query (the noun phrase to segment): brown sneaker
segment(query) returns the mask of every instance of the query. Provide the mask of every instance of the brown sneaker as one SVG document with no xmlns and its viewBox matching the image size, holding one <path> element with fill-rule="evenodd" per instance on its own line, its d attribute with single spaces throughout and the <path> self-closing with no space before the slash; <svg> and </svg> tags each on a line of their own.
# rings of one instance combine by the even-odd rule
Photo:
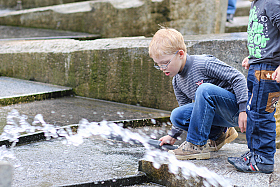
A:
<svg viewBox="0 0 280 187">
<path fill-rule="evenodd" d="M 210 150 L 208 151 L 219 151 L 217 150 L 221 149 L 221 147 L 227 143 L 229 143 L 236 139 L 238 136 L 238 134 L 234 127 L 229 127 L 226 132 L 221 135 L 216 141 L 210 140 L 208 149 Z"/>
<path fill-rule="evenodd" d="M 208 144 L 201 146 L 195 145 L 189 142 L 186 141 L 182 143 L 177 149 L 168 151 L 170 153 L 175 155 L 177 159 L 182 160 L 199 159 L 209 159 L 210 157 L 210 153 L 208 148 L 209 146 Z"/>
</svg>

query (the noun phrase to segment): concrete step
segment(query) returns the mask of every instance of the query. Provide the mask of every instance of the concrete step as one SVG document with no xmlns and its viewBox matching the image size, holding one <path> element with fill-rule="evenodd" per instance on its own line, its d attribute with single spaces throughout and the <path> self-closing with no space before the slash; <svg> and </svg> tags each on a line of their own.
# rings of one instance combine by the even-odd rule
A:
<svg viewBox="0 0 280 187">
<path fill-rule="evenodd" d="M 220 21 L 226 19 L 226 13 L 227 3 L 222 0 L 211 0 L 200 2 L 195 1 L 193 2 L 186 1 L 183 7 L 174 0 L 174 3 L 168 3 L 165 1 L 150 1 L 128 0 L 120 0 L 116 1 L 108 0 L 99 1 L 93 0 L 72 3 L 68 3 L 50 6 L 20 10 L 6 13 L 0 15 L 0 25 L 18 26 L 27 27 L 63 30 L 96 34 L 101 34 L 103 38 L 121 37 L 128 36 L 150 36 L 158 30 L 158 24 L 170 26 L 179 30 L 183 34 L 209 34 L 220 33 L 224 31 L 224 22 Z M 208 7 L 212 7 L 211 11 Z M 196 16 L 199 12 L 200 16 Z M 191 27 L 185 25 L 190 25 L 191 22 Z"/>
<path fill-rule="evenodd" d="M 64 31 L 58 30 L 31 28 L 20 27 L 10 26 L 6 26 L 0 25 L 0 41 L 9 40 L 38 40 L 59 39 L 69 39 L 86 40 L 90 40 L 100 38 L 101 36 L 96 34 L 92 34 L 79 32 Z"/>
<path fill-rule="evenodd" d="M 29 102 L 37 100 L 42 100 L 50 98 L 54 98 L 72 95 L 73 94 L 73 90 L 69 87 L 53 85 L 49 84 L 25 80 L 1 76 L 0 79 L 0 89 L 1 87 L 0 96 L 0 106 L 4 106 L 23 102 Z"/>
<path fill-rule="evenodd" d="M 41 0 L 16 0 L 12 1 L 4 0 L 0 0 L 0 8 L 3 9 L 9 8 L 12 9 L 16 10 L 23 9 L 27 9 L 40 7 L 56 5 L 61 4 L 71 3 L 85 1 L 87 0 L 47 0 L 49 1 Z"/>
<path fill-rule="evenodd" d="M 168 111 L 130 105 L 88 98 L 73 96 L 73 92 L 72 88 L 36 82 L 2 76 L 0 79 L 0 135 L 3 131 L 2 130 L 6 124 L 6 118 L 8 114 L 12 109 L 16 109 L 19 112 L 31 118 L 27 121 L 31 123 L 35 115 L 39 113 L 43 115 L 47 123 L 54 124 L 58 126 L 63 126 L 73 124 L 78 124 L 80 120 L 84 118 L 90 121 L 101 121 L 105 119 L 110 121 L 138 119 L 131 124 L 129 121 L 123 123 L 126 125 L 131 125 L 134 127 L 150 123 L 149 120 L 141 121 L 141 119 L 156 118 L 163 118 L 171 116 L 169 111 Z M 39 135 L 34 135 L 34 137 L 41 137 L 40 133 Z M 30 102 L 35 101 L 37 102 Z"/>
<path fill-rule="evenodd" d="M 152 60 L 148 55 L 148 48 L 151 38 L 139 37 L 127 37 L 125 38 L 120 38 L 100 39 L 88 41 L 81 41 L 69 39 L 43 40 L 7 41 L 0 41 L 0 72 L 3 76 L 14 77 L 29 80 L 31 79 L 40 82 L 46 82 L 51 84 L 68 86 L 72 87 L 77 95 L 82 96 L 131 104 L 166 110 L 170 110 L 177 107 L 177 102 L 174 96 L 171 79 L 160 72 L 154 70 Z M 246 75 L 247 73 L 241 65 L 242 59 L 249 55 L 246 49 L 247 40 L 247 33 L 238 33 L 234 34 L 228 33 L 217 35 L 186 35 L 185 40 L 189 54 L 211 54 L 235 67 Z"/>
<path fill-rule="evenodd" d="M 249 19 L 249 16 L 241 16 L 237 17 L 234 17 L 232 22 L 226 22 L 226 26 L 225 31 L 226 33 L 243 32 L 247 32 L 248 23 Z"/>
<path fill-rule="evenodd" d="M 251 5 L 251 2 L 248 0 L 238 0 L 236 6 L 236 10 L 233 21 L 229 23 L 230 22 L 226 22 L 225 28 L 225 32 L 227 33 L 240 32 L 247 32 L 247 28 L 249 17 L 248 18 Z"/>
<path fill-rule="evenodd" d="M 25 142 L 19 142 L 21 146 L 14 147 L 13 150 L 17 162 L 10 161 L 14 164 L 20 164 L 20 167 L 15 167 L 12 183 L 14 187 L 23 186 L 66 186 L 83 186 L 87 185 L 100 186 L 106 186 L 122 183 L 128 186 L 132 184 L 142 186 L 141 183 L 146 182 L 143 186 L 159 186 L 158 184 L 168 185 L 170 181 L 177 182 L 177 186 L 183 186 L 180 184 L 193 184 L 193 178 L 186 179 L 174 176 L 169 173 L 167 165 L 162 165 L 161 169 L 155 169 L 149 161 L 143 160 L 143 156 L 146 151 L 144 147 L 139 145 L 132 145 L 123 142 L 110 140 L 97 136 L 88 139 L 84 139 L 83 143 L 78 146 L 68 145 L 64 144 L 65 139 L 60 138 L 47 141 L 40 141 L 32 135 L 24 135 Z M 1 115 L 5 111 L 17 110 L 22 114 L 26 115 L 29 119 L 33 117 L 37 114 L 42 114 L 46 122 L 50 124 L 74 126 L 69 124 L 73 124 L 83 118 L 89 121 L 100 121 L 103 119 L 122 122 L 122 119 L 128 120 L 133 124 L 143 122 L 149 118 L 163 118 L 171 114 L 170 112 L 122 104 L 77 97 L 66 97 L 56 99 L 11 105 L 7 107 L 0 107 Z M 225 145 L 222 149 L 217 152 L 212 153 L 210 160 L 199 160 L 185 161 L 185 164 L 189 162 L 200 168 L 206 168 L 218 175 L 218 180 L 222 177 L 228 181 L 232 186 L 254 186 L 259 187 L 279 184 L 279 165 L 280 161 L 279 149 L 275 156 L 275 172 L 271 174 L 256 174 L 252 175 L 236 171 L 227 161 L 227 156 L 238 156 L 247 150 L 246 141 L 244 143 L 245 134 L 240 133 L 238 138 L 231 143 Z M 167 133 L 171 126 L 147 126 L 147 123 L 143 123 L 139 128 L 128 128 L 132 132 L 137 132 L 141 131 L 149 137 L 157 139 Z M 184 133 L 181 140 L 176 141 L 176 145 L 180 145 L 186 138 L 186 134 Z M 147 178 L 143 178 L 142 174 L 138 173 L 138 169 L 147 174 Z M 197 171 L 192 164 L 192 174 Z M 197 177 L 196 181 L 201 180 L 201 178 L 194 175 L 191 176 Z M 142 118 L 142 120 L 130 120 L 128 119 Z M 157 154 L 165 155 L 164 151 Z M 151 182 L 158 183 L 153 185 Z"/>
<path fill-rule="evenodd" d="M 142 159 L 146 151 L 142 145 L 131 145 L 127 143 L 105 139 L 104 137 L 95 136 L 88 139 L 84 139 L 83 143 L 78 146 L 69 145 L 65 145 L 65 139 L 60 138 L 47 141 L 37 141 L 31 138 L 23 145 L 14 147 L 13 151 L 18 161 L 16 164 L 20 164 L 20 167 L 15 168 L 13 179 L 13 186 L 42 186 L 42 184 L 49 186 L 82 186 L 86 185 L 110 186 L 110 184 L 119 184 L 119 182 L 125 182 L 126 186 L 133 184 L 140 184 L 144 182 L 154 182 L 154 185 L 142 185 L 145 186 L 158 186 L 158 184 L 169 186 L 171 182 L 174 186 L 185 186 L 182 184 L 189 184 L 195 186 L 201 186 L 201 177 L 195 175 L 196 171 L 201 176 L 205 175 L 212 183 L 216 180 L 221 181 L 221 177 L 227 181 L 230 186 L 254 186 L 258 187 L 267 186 L 277 186 L 279 183 L 280 154 L 278 149 L 275 156 L 275 171 L 271 174 L 251 174 L 239 172 L 231 165 L 227 161 L 227 157 L 232 156 L 238 156 L 248 150 L 247 145 L 235 140 L 231 143 L 224 146 L 217 152 L 212 152 L 210 160 L 196 160 L 184 161 L 179 166 L 177 161 L 173 158 L 173 163 L 164 164 L 158 169 L 149 161 Z M 169 128 L 146 126 L 134 129 L 130 128 L 130 132 L 143 132 L 149 137 L 153 137 L 157 139 L 167 132 Z M 186 164 L 190 164 L 191 169 L 186 168 L 185 174 L 191 171 L 192 177 L 186 178 L 175 176 L 169 173 L 172 170 L 167 168 L 169 164 L 174 169 L 175 165 L 181 167 Z M 166 152 L 157 152 L 153 151 L 152 155 L 167 157 Z M 179 145 L 185 140 L 186 134 L 184 134 L 181 140 L 177 141 L 175 145 Z M 119 111 L 114 108 L 110 108 L 109 113 L 115 113 Z M 74 107 L 67 110 L 73 112 L 83 113 L 83 111 L 77 110 L 73 111 Z M 52 105 L 46 105 L 42 103 L 45 101 L 38 101 L 44 106 L 50 109 Z M 146 178 L 141 178 L 144 176 L 137 171 L 146 173 Z M 60 110 L 62 108 L 57 108 L 58 113 L 63 114 Z M 49 116 L 44 116 L 44 119 L 49 120 Z M 39 114 L 42 110 L 40 108 L 37 111 Z M 241 136 L 244 140 L 244 134 L 240 133 Z M 216 176 L 215 180 L 211 179 L 212 176 Z M 213 173 L 207 173 L 208 169 Z M 156 157 L 153 158 L 161 163 Z M 23 108 L 27 104 L 22 104 Z"/>
<path fill-rule="evenodd" d="M 43 131 L 34 133 L 22 135 L 19 139 L 18 145 L 22 145 L 13 148 L 14 155 L 17 159 L 17 162 L 11 159 L 6 159 L 14 165 L 20 164 L 20 167 L 15 167 L 13 177 L 12 187 L 29 186 L 126 186 L 148 182 L 144 174 L 138 174 L 138 160 L 143 157 L 145 150 L 143 146 L 137 145 L 132 145 L 122 142 L 110 140 L 96 136 L 84 140 L 82 144 L 78 146 L 70 146 L 65 144 L 65 139 L 59 138 L 44 142 L 45 138 Z M 66 126 L 70 128 L 77 129 L 80 120 L 85 119 L 91 122 L 99 122 L 105 120 L 123 124 L 123 127 L 129 127 L 130 131 L 136 133 L 140 130 L 149 137 L 158 138 L 164 134 L 166 134 L 170 127 L 159 127 L 154 121 L 167 124 L 169 121 L 170 111 L 159 110 L 143 107 L 80 97 L 66 97 L 26 103 L 22 103 L 6 106 L 0 106 L 0 134 L 2 134 L 4 125 L 6 125 L 8 113 L 14 110 L 18 110 L 19 114 L 27 117 L 25 121 L 32 125 L 34 118 L 38 113 L 42 115 L 46 123 L 54 125 L 57 128 Z M 19 89 L 11 91 L 18 93 L 23 87 L 25 93 L 41 85 L 34 84 L 32 87 L 25 85 L 21 87 L 18 83 L 25 84 L 25 82 L 20 81 L 14 82 L 2 81 L 8 86 Z M 2 145 L 10 145 L 10 141 L 0 141 L 1 155 L 3 151 Z M 15 117 L 16 124 L 20 119 Z M 148 186 L 160 186 L 156 184 Z M 0 86 L 4 89 L 7 87 Z M 7 95 L 13 95 L 12 93 Z"/>
<path fill-rule="evenodd" d="M 227 160 L 228 157 L 238 157 L 242 154 L 249 150 L 248 149 L 246 144 L 231 143 L 225 145 L 217 152 L 211 152 L 211 158 L 208 160 L 197 160 L 181 161 L 181 164 L 179 166 L 183 167 L 184 165 L 188 166 L 184 171 L 178 170 L 180 176 L 181 176 L 183 172 L 188 173 L 188 172 L 193 173 L 187 179 L 174 175 L 170 174 L 170 166 L 172 166 L 172 163 L 164 163 L 161 167 L 156 169 L 151 162 L 144 159 L 139 161 L 139 170 L 147 174 L 147 177 L 156 183 L 162 184 L 168 186 L 235 186 L 253 186 L 257 187 L 270 186 L 279 186 L 280 180 L 279 176 L 280 174 L 280 149 L 277 150 L 275 156 L 275 161 L 274 172 L 270 174 L 258 173 L 246 173 L 238 171 L 234 166 L 230 164 Z M 211 181 L 213 185 L 206 185 L 203 179 L 195 175 L 196 169 L 189 169 L 195 166 L 200 167 L 200 176 L 215 176 L 208 171 L 213 171 L 218 175 Z M 175 165 L 171 168 L 175 171 Z M 206 168 L 208 170 L 202 170 Z"/>
<path fill-rule="evenodd" d="M 251 8 L 251 2 L 248 0 L 238 0 L 236 4 L 236 8 L 235 17 L 244 16 L 249 16 L 250 6 Z"/>
</svg>

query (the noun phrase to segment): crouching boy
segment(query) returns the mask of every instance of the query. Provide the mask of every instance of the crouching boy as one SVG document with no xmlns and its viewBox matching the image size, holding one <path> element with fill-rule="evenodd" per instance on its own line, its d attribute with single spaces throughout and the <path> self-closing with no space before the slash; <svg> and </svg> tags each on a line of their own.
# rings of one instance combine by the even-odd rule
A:
<svg viewBox="0 0 280 187">
<path fill-rule="evenodd" d="M 182 34 L 174 29 L 166 28 L 162 28 L 155 33 L 149 46 L 149 55 L 154 61 L 154 67 L 163 72 L 166 76 L 173 77 L 172 82 L 175 94 L 179 107 L 173 110 L 170 118 L 173 125 L 170 133 L 164 137 L 160 138 L 161 144 L 174 144 L 177 138 L 181 135 L 183 131 L 187 131 L 187 137 L 185 142 L 180 145 L 178 149 L 168 151 L 175 155 L 177 159 L 210 159 L 210 151 L 219 150 L 224 144 L 233 141 L 238 135 L 233 127 L 239 126 L 243 133 L 246 129 L 247 117 L 246 113 L 247 91 L 247 86 L 245 77 L 239 71 L 216 58 L 210 55 L 188 55 Z M 210 138 L 210 144 L 206 143 Z"/>
</svg>

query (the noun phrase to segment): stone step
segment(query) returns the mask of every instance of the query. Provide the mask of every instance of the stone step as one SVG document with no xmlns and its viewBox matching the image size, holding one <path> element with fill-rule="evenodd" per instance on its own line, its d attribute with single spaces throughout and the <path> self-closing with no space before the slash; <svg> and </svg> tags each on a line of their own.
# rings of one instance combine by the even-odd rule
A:
<svg viewBox="0 0 280 187">
<path fill-rule="evenodd" d="M 249 17 L 248 18 L 251 5 L 251 2 L 248 0 L 238 0 L 236 6 L 236 11 L 232 22 L 226 22 L 225 31 L 225 33 L 240 32 L 247 32 L 247 28 Z"/>
<path fill-rule="evenodd" d="M 11 187 L 12 185 L 12 180 L 14 168 L 14 166 L 10 163 L 6 161 L 3 161 L 1 158 L 0 165 L 0 186 L 5 187 Z"/>
<path fill-rule="evenodd" d="M 4 106 L 18 103 L 35 101 L 36 100 L 42 100 L 51 98 L 55 98 L 59 97 L 68 96 L 73 94 L 73 89 L 68 87 L 62 86 L 53 85 L 49 84 L 25 80 L 1 76 L 0 79 L 0 89 L 1 87 L 0 96 L 0 106 Z"/>
<path fill-rule="evenodd" d="M 218 152 L 212 152 L 210 160 L 192 160 L 180 162 L 174 159 L 157 159 L 161 156 L 171 158 L 171 155 L 167 155 L 164 151 L 159 152 L 153 151 L 151 156 L 145 158 L 154 158 L 155 164 L 142 158 L 146 151 L 143 146 L 136 144 L 131 145 L 127 143 L 118 141 L 113 141 L 97 136 L 88 139 L 84 139 L 82 144 L 77 146 L 65 144 L 64 139 L 60 138 L 47 141 L 35 141 L 29 138 L 30 141 L 24 145 L 14 147 L 13 150 L 16 156 L 21 162 L 21 168 L 15 168 L 13 179 L 13 185 L 18 186 L 32 186 L 39 186 L 43 183 L 49 186 L 83 186 L 92 184 L 94 186 L 109 186 L 115 182 L 117 186 L 121 182 L 127 186 L 134 184 L 140 184 L 144 182 L 151 182 L 167 186 L 185 186 L 185 184 L 190 184 L 187 186 L 203 186 L 201 182 L 203 176 L 215 186 L 219 186 L 217 182 L 228 182 L 229 186 L 242 186 L 247 185 L 259 187 L 266 186 L 276 186 L 279 182 L 279 170 L 280 154 L 278 149 L 275 155 L 275 172 L 271 174 L 267 174 L 257 173 L 253 175 L 240 172 L 227 162 L 227 157 L 232 156 L 237 157 L 248 150 L 246 143 L 240 143 L 235 140 L 229 144 L 224 145 Z M 157 139 L 162 136 L 159 132 L 167 133 L 168 129 L 161 127 L 146 126 L 135 129 L 130 128 L 130 132 L 144 132 L 148 137 L 152 136 Z M 190 178 L 179 177 L 169 173 L 177 167 L 183 167 L 186 165 L 190 166 L 184 168 L 184 174 L 190 173 L 192 174 Z M 137 169 L 146 174 L 146 178 L 140 180 Z M 72 113 L 77 111 L 82 114 L 82 111 L 76 110 L 74 107 L 67 110 Z M 179 145 L 186 139 L 182 137 L 182 140 L 176 141 L 176 145 Z M 45 176 L 32 181 L 34 175 Z M 110 113 L 119 111 L 114 109 L 109 111 Z M 159 168 L 155 168 L 159 163 L 163 165 Z M 161 163 L 169 160 L 174 163 Z M 23 168 L 27 172 L 21 172 Z M 45 105 L 50 109 L 52 106 Z M 48 116 L 43 118 L 49 120 Z M 116 167 L 121 164 L 123 167 Z M 40 107 L 37 112 L 41 112 Z M 63 114 L 59 109 L 56 110 Z M 30 165 L 31 160 L 34 164 Z M 246 135 L 240 132 L 240 135 Z M 59 174 L 59 180 L 56 179 Z"/>
<path fill-rule="evenodd" d="M 85 1 L 87 0 L 46 0 L 16 0 L 12 1 L 6 0 L 0 0 L 0 8 L 2 9 L 6 9 L 6 8 L 18 10 L 19 9 L 27 9 L 41 7 L 56 5 L 61 4 L 71 3 Z"/>
<path fill-rule="evenodd" d="M 182 163 L 173 164 L 166 161 L 160 168 L 155 168 L 155 165 L 151 161 L 143 159 L 139 161 L 139 170 L 147 174 L 147 178 L 156 183 L 168 186 L 253 186 L 257 187 L 270 186 L 279 186 L 280 179 L 278 176 L 280 173 L 280 149 L 277 150 L 275 156 L 275 163 L 274 172 L 270 174 L 258 173 L 253 174 L 251 173 L 246 173 L 237 171 L 234 166 L 230 164 L 227 160 L 228 157 L 238 157 L 242 154 L 246 152 L 248 149 L 246 144 L 231 143 L 225 145 L 217 152 L 211 152 L 211 158 L 208 160 L 196 160 L 178 161 Z M 203 179 L 202 176 L 206 177 L 211 176 L 214 177 L 206 183 L 207 180 Z M 170 173 L 170 171 L 178 172 L 180 177 L 176 175 Z M 181 177 L 188 173 L 192 173 L 187 178 Z M 215 174 L 211 174 L 211 170 L 215 172 Z M 172 160 L 171 158 L 164 160 Z M 177 169 L 180 167 L 185 169 Z M 199 167 L 199 171 L 195 167 Z"/>
<path fill-rule="evenodd" d="M 236 7 L 235 17 L 244 16 L 249 16 L 250 6 L 251 8 L 251 2 L 248 0 L 239 0 L 238 2 L 237 0 Z"/>
<path fill-rule="evenodd" d="M 232 22 L 226 22 L 226 26 L 225 31 L 226 33 L 241 32 L 247 32 L 248 23 L 249 19 L 249 16 L 241 16 L 237 17 L 234 17 Z"/>
<path fill-rule="evenodd" d="M 21 145 L 13 148 L 16 158 L 21 161 L 15 163 L 22 167 L 15 167 L 13 177 L 13 186 L 101 186 L 126 186 L 148 182 L 144 174 L 138 176 L 138 160 L 145 154 L 145 148 L 141 145 L 133 145 L 123 142 L 106 139 L 99 136 L 93 136 L 83 141 L 79 146 L 67 145 L 62 137 L 45 141 L 44 131 L 27 134 L 23 133 L 16 145 Z M 75 133 L 80 120 L 85 119 L 91 122 L 99 122 L 105 120 L 123 125 L 124 128 L 129 127 L 130 131 L 136 133 L 140 130 L 149 137 L 158 138 L 170 130 L 169 122 L 170 111 L 159 110 L 145 107 L 129 105 L 121 103 L 111 102 L 88 98 L 73 96 L 75 97 L 68 97 L 58 98 L 26 103 L 21 103 L 8 106 L 0 106 L 0 135 L 3 131 L 3 127 L 7 124 L 7 114 L 12 111 L 17 110 L 20 116 L 25 116 L 25 122 L 32 124 L 36 115 L 41 114 L 45 122 L 56 127 L 72 128 Z M 22 88 L 27 92 L 34 89 L 25 89 L 29 87 L 19 85 L 14 82 L 4 82 L 11 87 L 17 87 L 18 93 Z M 1 157 L 5 151 L 3 145 L 10 146 L 11 142 L 1 139 L 0 144 Z M 10 180 L 6 175 L 5 179 L 1 174 L 0 179 L 0 184 Z M 19 118 L 14 117 L 15 123 L 18 124 Z M 33 86 L 35 89 L 38 85 L 35 82 Z M 163 127 L 160 127 L 163 123 L 167 124 Z M 124 129 L 124 133 L 128 134 L 127 130 Z M 6 159 L 14 164 L 13 160 Z M 0 169 L 3 167 L 0 162 Z M 29 167 L 32 162 L 32 169 Z M 18 80 L 20 84 L 23 81 Z"/>
<path fill-rule="evenodd" d="M 170 78 L 164 75 L 159 71 L 154 71 L 152 60 L 148 55 L 148 48 L 151 38 L 139 37 L 126 37 L 124 38 L 116 38 L 100 39 L 88 41 L 81 41 L 69 39 L 43 40 L 0 41 L 0 74 L 4 76 L 13 77 L 29 80 L 31 79 L 40 82 L 44 82 L 56 85 L 62 85 L 72 87 L 77 95 L 87 97 L 113 101 L 130 104 L 139 105 L 152 108 L 159 108 L 165 110 L 171 110 L 177 106 Z M 248 55 L 246 45 L 247 33 L 228 34 L 212 35 L 186 35 L 185 40 L 189 54 L 211 54 L 237 68 L 246 75 L 247 73 L 241 65 L 242 60 Z"/>
<path fill-rule="evenodd" d="M 151 36 L 159 29 L 158 24 L 177 29 L 183 34 L 208 34 L 223 33 L 225 26 L 224 20 L 226 19 L 226 13 L 227 3 L 223 0 L 193 1 L 186 1 L 183 6 L 175 0 L 171 2 L 163 1 L 150 1 L 128 0 L 122 0 L 114 1 L 110 0 L 96 1 L 87 1 L 35 8 L 9 12 L 0 15 L 0 25 L 28 27 L 35 28 L 41 28 L 57 30 L 63 30 L 96 34 L 100 34 L 104 38 L 131 36 Z"/>
<path fill-rule="evenodd" d="M 23 40 L 21 39 L 28 40 L 37 40 L 58 39 L 71 39 L 86 40 L 90 40 L 99 38 L 102 36 L 95 34 L 84 33 L 78 32 L 64 31 L 45 29 L 27 28 L 23 27 L 5 26 L 0 26 L 0 41 L 7 40 Z"/>
<path fill-rule="evenodd" d="M 170 116 L 170 112 L 168 111 L 149 108 L 131 105 L 88 98 L 74 96 L 73 89 L 69 87 L 55 85 L 32 81 L 30 81 L 14 78 L 0 76 L 0 124 L 0 135 L 3 131 L 2 130 L 6 123 L 7 114 L 13 109 L 15 109 L 19 112 L 32 117 L 39 113 L 43 115 L 47 123 L 55 124 L 58 126 L 63 126 L 73 124 L 78 124 L 80 119 L 84 118 L 90 121 L 101 121 L 105 119 L 110 121 L 114 121 L 118 120 L 120 124 L 123 119 L 127 120 L 122 122 L 124 126 L 137 127 L 153 123 L 147 118 L 152 118 L 160 120 L 161 122 L 166 122 L 170 121 L 161 121 L 166 119 L 165 118 Z M 23 137 L 19 142 L 25 144 L 30 139 L 39 141 L 44 135 L 39 133 L 32 135 L 32 138 Z M 9 104 L 11 106 L 4 107 Z"/>
<path fill-rule="evenodd" d="M 121 183 L 126 186 L 134 184 L 140 184 L 143 182 L 152 182 L 163 185 L 170 186 L 169 183 L 176 184 L 172 186 L 185 186 L 182 184 L 193 184 L 193 186 L 201 186 L 196 183 L 202 179 L 194 173 L 201 171 L 202 168 L 206 168 L 214 173 L 220 182 L 222 177 L 225 179 L 233 186 L 243 186 L 247 183 L 257 187 L 275 185 L 280 182 L 278 178 L 280 157 L 278 149 L 275 156 L 275 172 L 272 174 L 256 174 L 252 175 L 239 172 L 227 162 L 227 156 L 238 156 L 247 150 L 246 141 L 242 143 L 236 139 L 231 143 L 225 145 L 220 151 L 211 153 L 211 159 L 207 160 L 198 160 L 184 161 L 185 164 L 191 163 L 193 177 L 189 178 L 177 177 L 169 173 L 167 164 L 163 164 L 160 169 L 155 169 L 152 163 L 142 159 L 146 151 L 143 146 L 137 144 L 131 145 L 124 142 L 109 140 L 99 136 L 95 136 L 83 140 L 83 143 L 77 146 L 64 144 L 65 139 L 62 138 L 52 139 L 48 141 L 38 141 L 42 139 L 34 138 L 34 134 L 23 135 L 19 142 L 19 146 L 14 147 L 13 151 L 17 159 L 20 160 L 21 167 L 14 168 L 13 183 L 14 186 L 40 186 L 44 184 L 48 186 L 109 186 L 115 182 L 117 186 Z M 128 128 L 132 132 L 142 132 L 148 136 L 157 139 L 169 132 L 170 126 L 164 127 L 153 124 L 147 125 L 148 120 L 147 117 L 156 119 L 158 117 L 162 118 L 170 115 L 171 112 L 110 102 L 94 100 L 95 99 L 76 97 L 67 97 L 48 100 L 12 105 L 8 107 L 0 107 L 0 112 L 9 111 L 16 108 L 20 113 L 32 118 L 37 114 L 42 114 L 45 121 L 50 124 L 61 125 L 67 125 L 67 127 L 77 129 L 77 124 L 73 124 L 83 118 L 91 122 L 100 122 L 102 118 L 114 121 L 120 119 L 137 118 L 144 118 L 136 120 L 124 120 L 130 121 L 134 128 Z M 181 140 L 176 141 L 176 145 L 180 145 L 186 139 L 186 133 L 184 133 Z M 138 169 L 147 174 L 147 178 L 143 178 L 138 175 Z M 239 133 L 239 137 L 244 139 L 245 133 Z M 6 145 L 4 141 L 0 141 L 0 145 Z M 115 123 L 124 123 L 121 119 Z M 174 159 L 174 163 L 178 166 L 178 162 Z M 158 153 L 164 156 L 165 152 Z M 142 123 L 141 126 L 133 125 Z M 202 176 L 207 172 L 201 172 Z M 41 133 L 43 137 L 45 133 Z M 211 178 L 207 178 L 212 182 Z M 30 162 L 35 163 L 30 165 Z"/>
<path fill-rule="evenodd" d="M 81 41 L 68 39 L 50 40 L 5 41 L 0 41 L 0 74 L 4 76 L 15 77 L 28 80 L 32 79 L 39 82 L 46 82 L 51 84 L 68 86 L 72 87 L 77 95 L 81 96 L 111 101 L 160 109 L 169 111 L 178 106 L 173 91 L 170 77 L 165 76 L 159 71 L 154 70 L 152 60 L 148 55 L 148 48 L 151 38 L 139 37 L 125 37 L 127 38 L 100 39 L 89 41 Z M 189 54 L 211 54 L 239 70 L 247 77 L 247 72 L 241 65 L 242 60 L 248 55 L 247 44 L 247 33 L 241 32 L 239 33 L 230 33 L 215 35 L 185 35 L 185 41 Z M 280 135 L 280 112 L 276 113 L 277 127 L 277 135 Z"/>
</svg>

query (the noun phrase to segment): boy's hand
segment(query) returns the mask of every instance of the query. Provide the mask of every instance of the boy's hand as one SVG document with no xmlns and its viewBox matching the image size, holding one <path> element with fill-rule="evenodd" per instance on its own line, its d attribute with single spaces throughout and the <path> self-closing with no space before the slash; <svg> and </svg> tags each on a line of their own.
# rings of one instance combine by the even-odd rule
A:
<svg viewBox="0 0 280 187">
<path fill-rule="evenodd" d="M 247 56 L 246 58 L 244 58 L 243 62 L 242 60 L 242 65 L 245 69 L 249 69 L 249 65 L 250 66 L 248 62 L 249 62 L 249 60 Z"/>
<path fill-rule="evenodd" d="M 176 141 L 176 139 L 168 135 L 162 137 L 158 140 L 161 141 L 160 146 L 165 145 L 163 144 L 167 144 L 174 145 L 174 144 Z"/>
<path fill-rule="evenodd" d="M 272 79 L 277 81 L 278 84 L 280 81 L 280 66 L 278 66 L 278 67 L 272 75 Z"/>
<path fill-rule="evenodd" d="M 242 133 L 246 131 L 247 121 L 247 115 L 245 111 L 244 112 L 240 112 L 239 115 L 238 121 L 239 127 Z"/>
</svg>

